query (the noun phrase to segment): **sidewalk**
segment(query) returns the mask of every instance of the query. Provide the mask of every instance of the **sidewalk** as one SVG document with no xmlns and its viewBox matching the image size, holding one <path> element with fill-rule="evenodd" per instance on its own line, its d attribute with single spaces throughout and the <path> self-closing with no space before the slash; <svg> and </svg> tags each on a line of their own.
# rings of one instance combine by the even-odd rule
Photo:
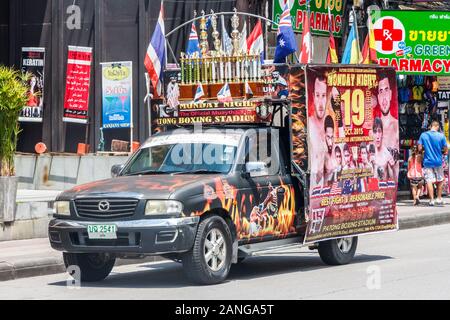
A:
<svg viewBox="0 0 450 320">
<path fill-rule="evenodd" d="M 20 278 L 65 272 L 65 268 L 62 259 L 62 253 L 52 249 L 47 238 L 0 242 L 0 281 L 10 280 Z M 416 207 L 412 206 L 412 201 L 404 201 L 398 202 L 399 221 L 400 229 L 404 229 L 415 228 L 446 223 L 450 223 L 450 199 L 446 199 L 449 204 L 442 206 L 429 207 L 426 200 L 422 205 Z M 117 260 L 116 265 L 139 263 L 159 260 L 161 257 L 150 257 L 143 260 Z"/>
</svg>

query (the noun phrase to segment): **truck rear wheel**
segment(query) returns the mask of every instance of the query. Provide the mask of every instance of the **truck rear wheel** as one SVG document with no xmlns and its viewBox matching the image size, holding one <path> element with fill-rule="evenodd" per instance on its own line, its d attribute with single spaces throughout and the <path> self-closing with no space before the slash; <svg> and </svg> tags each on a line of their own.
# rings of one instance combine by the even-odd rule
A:
<svg viewBox="0 0 450 320">
<path fill-rule="evenodd" d="M 115 263 L 115 257 L 111 257 L 110 255 L 102 253 L 69 253 L 63 252 L 63 258 L 66 268 L 73 265 L 80 267 L 80 278 L 81 282 L 94 282 L 104 280 L 110 273 Z"/>
<path fill-rule="evenodd" d="M 323 262 L 329 265 L 340 265 L 347 264 L 351 261 L 355 254 L 357 246 L 358 238 L 356 237 L 349 237 L 343 238 L 335 239 L 319 242 L 318 250 L 321 258 Z"/>
<path fill-rule="evenodd" d="M 211 216 L 200 222 L 192 250 L 185 254 L 183 258 L 183 264 L 184 270 L 188 278 L 192 281 L 199 284 L 216 284 L 224 281 L 227 277 L 231 266 L 232 246 L 231 233 L 225 221 L 220 216 Z"/>
</svg>

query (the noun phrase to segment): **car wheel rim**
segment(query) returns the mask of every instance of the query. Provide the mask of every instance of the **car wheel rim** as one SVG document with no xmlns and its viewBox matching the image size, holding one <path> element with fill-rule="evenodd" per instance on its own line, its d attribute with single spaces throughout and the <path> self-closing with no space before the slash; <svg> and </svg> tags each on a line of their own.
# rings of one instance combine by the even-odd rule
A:
<svg viewBox="0 0 450 320">
<path fill-rule="evenodd" d="M 351 249 L 353 241 L 353 238 L 342 238 L 337 240 L 337 245 L 341 253 L 345 253 L 343 254 L 349 253 L 349 252 Z"/>
<path fill-rule="evenodd" d="M 226 245 L 224 235 L 219 229 L 215 228 L 209 231 L 205 239 L 204 248 L 204 255 L 205 261 L 209 269 L 213 271 L 218 271 L 224 266 L 226 258 Z"/>
</svg>

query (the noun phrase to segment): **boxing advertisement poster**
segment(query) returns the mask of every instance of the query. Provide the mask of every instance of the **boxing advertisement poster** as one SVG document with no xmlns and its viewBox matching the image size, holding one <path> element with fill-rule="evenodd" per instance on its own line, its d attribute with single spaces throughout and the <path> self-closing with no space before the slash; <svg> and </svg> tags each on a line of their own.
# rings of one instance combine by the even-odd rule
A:
<svg viewBox="0 0 450 320">
<path fill-rule="evenodd" d="M 45 57 L 45 48 L 22 48 L 21 67 L 22 72 L 26 72 L 30 74 L 28 81 L 27 103 L 26 104 L 21 111 L 19 121 L 24 122 L 42 122 L 43 117 L 44 97 L 44 79 Z"/>
<path fill-rule="evenodd" d="M 88 117 L 89 92 L 90 88 L 90 79 L 92 55 L 92 48 L 88 47 L 79 47 L 69 46 L 68 57 L 66 80 L 65 96 L 64 101 L 64 114 L 63 121 L 68 122 L 83 123 L 83 124 L 87 123 Z"/>
<path fill-rule="evenodd" d="M 356 67 L 310 66 L 306 68 L 308 163 L 310 174 L 310 186 L 309 190 L 310 206 L 307 215 L 307 231 L 305 243 L 354 235 L 394 230 L 398 230 L 398 220 L 396 207 L 397 180 L 399 169 L 399 137 L 397 87 L 394 68 L 388 67 Z"/>
</svg>

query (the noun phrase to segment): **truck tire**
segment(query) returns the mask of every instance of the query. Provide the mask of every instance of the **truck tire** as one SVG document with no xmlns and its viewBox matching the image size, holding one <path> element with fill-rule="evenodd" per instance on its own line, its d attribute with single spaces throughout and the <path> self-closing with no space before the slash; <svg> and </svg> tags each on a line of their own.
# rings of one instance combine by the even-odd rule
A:
<svg viewBox="0 0 450 320">
<path fill-rule="evenodd" d="M 232 254 L 232 237 L 229 228 L 224 220 L 218 216 L 211 216 L 200 222 L 194 243 L 193 248 L 183 256 L 183 266 L 186 276 L 195 283 L 206 285 L 216 284 L 224 281 L 227 277 L 230 270 Z"/>
<path fill-rule="evenodd" d="M 318 251 L 321 258 L 324 263 L 330 265 L 340 265 L 347 264 L 351 261 L 355 254 L 357 246 L 358 238 L 356 237 L 349 237 L 345 238 L 335 239 L 319 242 Z"/>
<path fill-rule="evenodd" d="M 80 282 L 93 282 L 100 281 L 104 279 L 109 275 L 111 271 L 114 266 L 116 258 L 102 253 L 69 253 L 63 252 L 63 258 L 66 268 L 73 265 L 80 267 Z"/>
</svg>

